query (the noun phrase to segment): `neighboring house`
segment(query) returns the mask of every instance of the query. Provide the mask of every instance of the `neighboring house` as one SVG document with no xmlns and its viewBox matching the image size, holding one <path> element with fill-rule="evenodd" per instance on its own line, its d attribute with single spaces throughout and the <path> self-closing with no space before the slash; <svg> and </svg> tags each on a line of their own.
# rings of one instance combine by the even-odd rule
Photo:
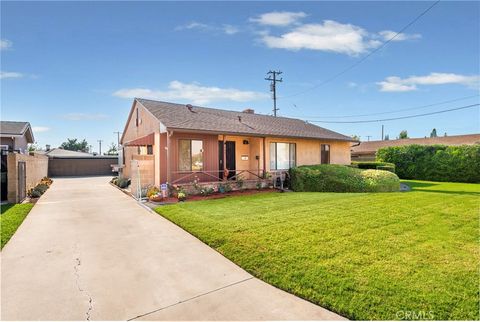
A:
<svg viewBox="0 0 480 322">
<path fill-rule="evenodd" d="M 48 164 L 48 158 L 44 156 L 36 154 L 32 155 L 28 155 L 28 144 L 34 142 L 33 132 L 29 122 L 0 121 L 1 177 L 1 201 L 7 200 L 12 203 L 21 202 L 26 196 L 27 190 L 34 187 L 43 177 L 47 176 Z"/>
<path fill-rule="evenodd" d="M 21 153 L 27 153 L 29 143 L 34 143 L 34 138 L 33 134 L 32 129 L 29 122 L 4 121 L 0 121 L 0 149 L 6 151 L 15 151 Z"/>
<path fill-rule="evenodd" d="M 352 151 L 351 153 L 352 161 L 371 161 L 375 160 L 378 149 L 391 146 L 400 146 L 416 144 L 419 145 L 432 145 L 436 144 L 456 146 L 461 145 L 471 145 L 480 143 L 480 134 L 470 134 L 466 135 L 461 135 L 426 138 L 397 139 L 395 140 L 386 140 L 362 142 L 358 145 L 352 146 Z"/>
<path fill-rule="evenodd" d="M 287 171 L 292 166 L 325 163 L 350 164 L 350 149 L 352 138 L 298 119 L 255 114 L 252 108 L 239 112 L 156 101 L 135 98 L 121 139 L 123 160 L 123 176 L 130 177 L 140 175 L 143 183 L 149 183 L 157 185 L 164 183 L 186 183 L 194 181 L 209 182 L 221 181 L 225 178 L 234 179 L 241 177 L 245 179 L 253 179 L 264 178 L 267 172 Z"/>
</svg>

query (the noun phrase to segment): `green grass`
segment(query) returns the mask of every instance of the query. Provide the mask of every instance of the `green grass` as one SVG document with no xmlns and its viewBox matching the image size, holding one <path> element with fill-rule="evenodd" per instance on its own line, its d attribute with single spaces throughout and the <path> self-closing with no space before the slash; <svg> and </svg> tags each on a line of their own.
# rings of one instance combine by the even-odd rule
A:
<svg viewBox="0 0 480 322">
<path fill-rule="evenodd" d="M 23 221 L 33 206 L 33 204 L 8 204 L 6 205 L 1 205 L 0 225 L 1 233 L 1 248 L 3 248 L 13 235 L 17 229 Z"/>
<path fill-rule="evenodd" d="M 400 319 L 396 312 L 413 312 L 432 319 L 479 320 L 479 207 L 480 185 L 472 184 L 402 181 L 414 187 L 411 192 L 397 193 L 272 193 L 184 203 L 160 207 L 155 210 L 194 235 L 254 275 L 271 284 L 352 319 Z"/>
</svg>

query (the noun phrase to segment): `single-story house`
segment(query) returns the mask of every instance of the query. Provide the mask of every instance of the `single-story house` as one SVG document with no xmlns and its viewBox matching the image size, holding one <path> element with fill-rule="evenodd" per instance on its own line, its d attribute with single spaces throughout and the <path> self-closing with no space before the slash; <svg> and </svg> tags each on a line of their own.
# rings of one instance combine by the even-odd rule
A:
<svg viewBox="0 0 480 322">
<path fill-rule="evenodd" d="M 28 154 L 28 144 L 34 142 L 33 132 L 29 122 L 1 121 L 0 126 L 1 176 L 1 201 L 7 201 L 12 203 L 21 202 L 26 196 L 27 190 L 34 187 L 43 177 L 47 176 L 48 164 L 48 158 L 44 156 L 36 154 L 32 155 Z"/>
<path fill-rule="evenodd" d="M 177 184 L 188 183 L 196 180 L 200 182 L 217 182 L 226 179 L 254 179 L 265 178 L 267 173 L 285 171 L 294 166 L 325 163 L 350 164 L 350 147 L 353 142 L 352 138 L 298 119 L 257 114 L 251 108 L 241 112 L 172 103 L 136 98 L 133 102 L 121 140 L 123 165 L 122 175 L 129 178 L 139 175 L 145 184 L 149 183 L 157 186 L 164 183 Z"/>
<path fill-rule="evenodd" d="M 27 153 L 29 143 L 34 143 L 34 139 L 33 132 L 31 126 L 29 122 L 5 121 L 0 121 L 0 149 L 3 151 L 15 151 L 21 153 Z"/>
<path fill-rule="evenodd" d="M 376 158 L 376 153 L 380 148 L 394 146 L 400 146 L 416 144 L 419 145 L 437 145 L 435 144 L 451 146 L 480 144 L 480 134 L 469 134 L 467 135 L 460 135 L 425 138 L 411 138 L 407 139 L 385 140 L 362 142 L 353 146 L 351 153 L 352 161 L 374 161 Z"/>
</svg>

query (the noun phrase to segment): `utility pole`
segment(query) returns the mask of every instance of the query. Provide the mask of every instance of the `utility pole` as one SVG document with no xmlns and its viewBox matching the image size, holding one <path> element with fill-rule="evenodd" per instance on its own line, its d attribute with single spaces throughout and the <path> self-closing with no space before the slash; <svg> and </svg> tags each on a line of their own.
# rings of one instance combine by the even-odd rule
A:
<svg viewBox="0 0 480 322">
<path fill-rule="evenodd" d="M 101 157 L 102 150 L 101 149 L 101 145 L 103 141 L 104 140 L 97 140 L 99 143 L 99 154 Z"/>
<path fill-rule="evenodd" d="M 367 140 L 370 141 L 370 137 L 372 136 L 368 135 L 367 136 Z"/>
<path fill-rule="evenodd" d="M 382 123 L 382 131 L 381 140 L 384 140 L 384 126 Z"/>
<path fill-rule="evenodd" d="M 117 149 L 119 148 L 120 134 L 122 134 L 122 132 L 116 131 L 112 133 L 117 134 Z"/>
<path fill-rule="evenodd" d="M 279 110 L 276 106 L 276 83 L 278 82 L 282 82 L 283 78 L 277 78 L 277 76 L 282 74 L 282 72 L 280 71 L 270 70 L 267 74 L 268 76 L 264 79 L 271 82 L 270 89 L 270 90 L 273 94 L 273 111 L 275 118 L 277 115 L 277 111 Z"/>
</svg>

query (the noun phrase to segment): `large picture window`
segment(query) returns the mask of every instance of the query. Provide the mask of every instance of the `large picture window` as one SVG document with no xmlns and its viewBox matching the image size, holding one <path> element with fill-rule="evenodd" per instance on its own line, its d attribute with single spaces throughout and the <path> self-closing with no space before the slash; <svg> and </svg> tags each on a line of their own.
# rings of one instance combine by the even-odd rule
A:
<svg viewBox="0 0 480 322">
<path fill-rule="evenodd" d="M 330 145 L 328 144 L 322 144 L 321 147 L 321 164 L 329 164 L 330 162 Z"/>
<path fill-rule="evenodd" d="M 179 142 L 179 171 L 203 171 L 203 141 L 199 140 L 192 140 L 181 139 Z"/>
<path fill-rule="evenodd" d="M 270 170 L 285 170 L 295 166 L 296 164 L 296 143 L 282 143 L 272 142 L 270 145 Z"/>
</svg>

